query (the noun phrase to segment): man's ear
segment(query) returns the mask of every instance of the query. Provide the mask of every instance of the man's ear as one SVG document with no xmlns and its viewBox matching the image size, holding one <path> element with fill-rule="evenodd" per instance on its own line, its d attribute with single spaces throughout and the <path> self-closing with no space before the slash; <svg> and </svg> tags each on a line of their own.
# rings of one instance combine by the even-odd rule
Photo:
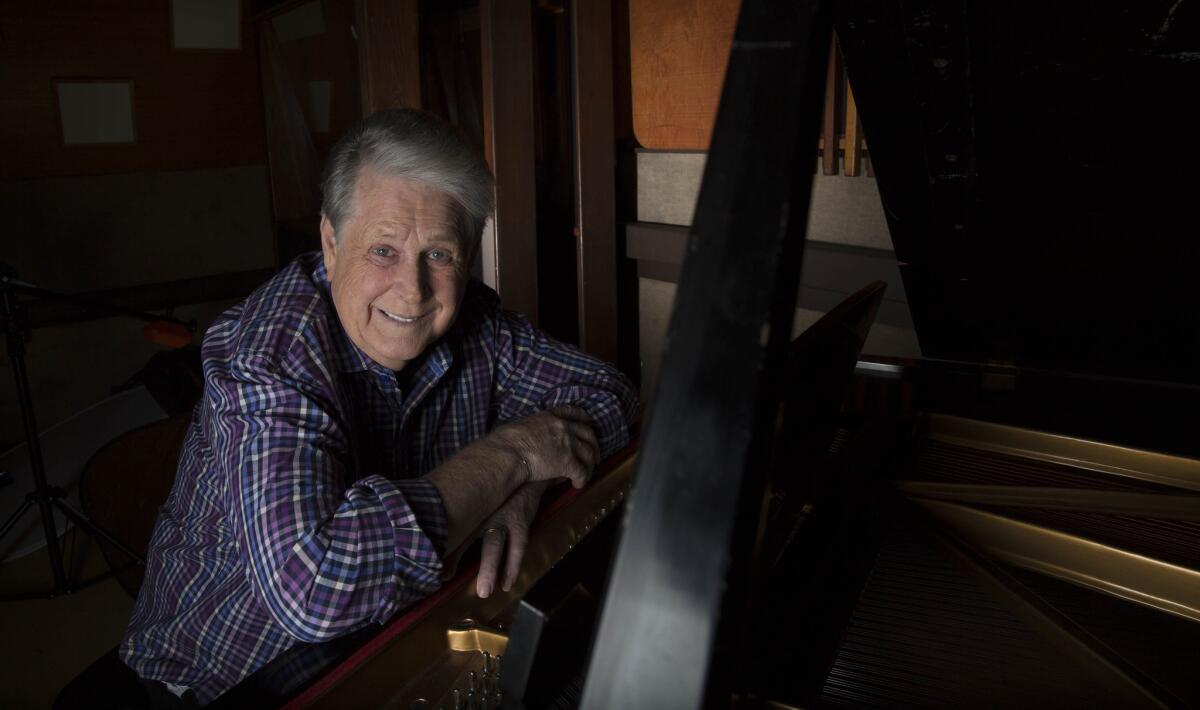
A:
<svg viewBox="0 0 1200 710">
<path fill-rule="evenodd" d="M 322 212 L 320 223 L 320 238 L 326 272 L 330 278 L 334 272 L 336 253 L 336 234 L 333 226 L 327 215 Z"/>
</svg>

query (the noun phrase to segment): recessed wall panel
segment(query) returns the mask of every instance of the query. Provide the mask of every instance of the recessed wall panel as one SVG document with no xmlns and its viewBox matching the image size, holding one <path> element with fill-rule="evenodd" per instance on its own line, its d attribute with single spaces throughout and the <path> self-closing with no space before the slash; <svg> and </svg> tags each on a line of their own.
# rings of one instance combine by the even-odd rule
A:
<svg viewBox="0 0 1200 710">
<path fill-rule="evenodd" d="M 115 144 L 131 144 L 135 142 L 135 134 L 133 114 L 133 83 L 129 81 L 57 81 L 56 86 L 63 140 L 66 145 Z"/>
</svg>

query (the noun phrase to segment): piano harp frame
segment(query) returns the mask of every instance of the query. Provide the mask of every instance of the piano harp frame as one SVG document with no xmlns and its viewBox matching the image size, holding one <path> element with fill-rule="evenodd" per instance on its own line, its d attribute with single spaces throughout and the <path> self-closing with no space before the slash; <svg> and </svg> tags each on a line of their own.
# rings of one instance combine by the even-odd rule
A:
<svg viewBox="0 0 1200 710">
<path fill-rule="evenodd" d="M 927 439 L 978 451 L 1098 473 L 1098 479 L 1127 480 L 1163 487 L 1156 492 L 1040 486 L 990 485 L 899 480 L 894 487 L 940 524 L 995 559 L 1200 623 L 1200 566 L 1189 567 L 999 512 L 995 507 L 1077 511 L 1189 521 L 1200 519 L 1200 461 L 1185 457 L 947 415 L 926 415 Z"/>
<path fill-rule="evenodd" d="M 1102 688 L 1106 698 L 1115 706 L 1166 708 L 1180 706 L 1180 700 L 1136 667 L 1110 651 L 1053 606 L 1040 599 L 1000 566 L 968 545 L 957 535 L 961 530 L 948 531 L 936 529 L 927 520 L 917 523 L 936 544 L 956 559 L 959 565 L 996 600 L 1034 629 L 1060 653 L 1097 688 Z"/>
</svg>

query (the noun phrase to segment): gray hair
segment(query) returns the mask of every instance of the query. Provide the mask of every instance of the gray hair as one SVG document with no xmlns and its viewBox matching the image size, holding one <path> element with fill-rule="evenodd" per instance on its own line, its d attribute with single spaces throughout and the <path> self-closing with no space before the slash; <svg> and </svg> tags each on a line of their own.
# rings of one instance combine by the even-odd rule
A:
<svg viewBox="0 0 1200 710">
<path fill-rule="evenodd" d="M 432 114 L 410 109 L 390 109 L 377 112 L 357 122 L 334 146 L 327 161 L 321 183 L 323 212 L 337 230 L 354 210 L 353 200 L 360 168 L 369 166 L 388 175 L 414 180 L 447 193 L 460 207 L 461 228 L 471 247 L 477 245 L 493 204 L 493 177 L 479 151 L 455 129 Z"/>
</svg>

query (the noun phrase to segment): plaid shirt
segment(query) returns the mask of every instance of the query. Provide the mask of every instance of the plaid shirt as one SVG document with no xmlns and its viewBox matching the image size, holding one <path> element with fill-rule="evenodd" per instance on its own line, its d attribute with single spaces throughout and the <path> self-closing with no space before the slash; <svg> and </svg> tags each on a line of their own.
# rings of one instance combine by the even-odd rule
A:
<svg viewBox="0 0 1200 710">
<path fill-rule="evenodd" d="M 300 642 L 321 642 L 384 620 L 437 588 L 448 525 L 436 487 L 420 477 L 498 424 L 566 403 L 582 406 L 593 417 L 604 456 L 624 445 L 636 398 L 628 381 L 612 367 L 539 333 L 523 317 L 499 309 L 495 293 L 472 281 L 452 331 L 398 374 L 373 362 L 348 339 L 334 311 L 322 258 L 314 253 L 298 259 L 215 323 L 204 338 L 203 363 L 206 387 L 185 440 L 173 489 L 159 515 L 147 563 L 146 577 L 120 650 L 122 659 L 142 677 L 192 688 L 203 705 L 267 662 Z"/>
</svg>

